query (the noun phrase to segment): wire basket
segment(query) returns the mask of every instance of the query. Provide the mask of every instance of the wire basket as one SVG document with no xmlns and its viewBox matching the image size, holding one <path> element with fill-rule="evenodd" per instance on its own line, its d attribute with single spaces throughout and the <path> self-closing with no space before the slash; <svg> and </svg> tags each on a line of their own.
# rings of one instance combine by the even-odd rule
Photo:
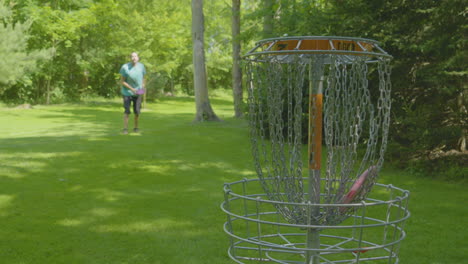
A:
<svg viewBox="0 0 468 264">
<path fill-rule="evenodd" d="M 352 204 L 294 204 L 307 211 L 320 210 L 331 208 L 335 210 L 350 210 L 350 217 L 339 225 L 292 224 L 285 220 L 276 208 L 280 206 L 292 206 L 287 202 L 270 201 L 264 192 L 258 179 L 246 179 L 224 185 L 225 200 L 220 207 L 227 215 L 227 220 L 224 225 L 224 230 L 230 237 L 230 246 L 228 252 L 231 259 L 238 263 L 248 264 L 265 262 L 294 264 L 307 263 L 308 256 L 315 255 L 315 263 L 352 264 L 358 263 L 381 264 L 399 263 L 398 254 L 401 242 L 406 236 L 404 229 L 405 222 L 410 216 L 408 209 L 409 192 L 391 185 L 386 185 L 377 183 L 371 195 L 361 202 Z M 320 245 L 314 248 L 307 245 L 308 233 L 310 229 L 316 230 L 320 237 Z M 314 219 L 309 215 L 308 223 L 313 223 Z"/>
<path fill-rule="evenodd" d="M 376 41 L 362 38 L 305 36 L 277 38 L 262 40 L 244 56 L 247 88 L 249 92 L 249 124 L 254 168 L 258 176 L 258 180 L 245 180 L 225 185 L 226 199 L 221 208 L 229 215 L 224 229 L 231 236 L 230 257 L 238 263 L 251 263 L 262 262 L 319 264 L 328 263 L 398 263 L 399 242 L 405 237 L 403 225 L 409 214 L 407 207 L 409 193 L 393 186 L 378 184 L 377 179 L 384 160 L 390 121 L 391 99 L 391 56 L 382 49 Z M 307 156 L 304 150 L 307 146 Z"/>
</svg>

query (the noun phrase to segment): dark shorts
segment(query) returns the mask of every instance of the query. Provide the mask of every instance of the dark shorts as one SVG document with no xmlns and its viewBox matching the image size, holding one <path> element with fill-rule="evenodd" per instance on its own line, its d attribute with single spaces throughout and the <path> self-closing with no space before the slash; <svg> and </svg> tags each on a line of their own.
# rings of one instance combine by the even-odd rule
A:
<svg viewBox="0 0 468 264">
<path fill-rule="evenodd" d="M 142 98 L 141 94 L 137 96 L 123 96 L 123 102 L 125 110 L 124 113 L 126 114 L 130 114 L 130 105 L 133 104 L 133 112 L 135 115 L 139 115 L 140 113 Z"/>
</svg>

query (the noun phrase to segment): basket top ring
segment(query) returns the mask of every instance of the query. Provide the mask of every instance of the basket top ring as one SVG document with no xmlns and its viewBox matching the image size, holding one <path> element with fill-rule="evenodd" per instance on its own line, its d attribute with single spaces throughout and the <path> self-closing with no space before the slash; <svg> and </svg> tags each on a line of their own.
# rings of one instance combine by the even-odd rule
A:
<svg viewBox="0 0 468 264">
<path fill-rule="evenodd" d="M 391 59 L 392 57 L 380 47 L 378 42 L 374 40 L 362 38 L 343 37 L 331 36 L 303 36 L 301 37 L 285 37 L 264 39 L 256 43 L 255 47 L 244 55 L 244 60 L 267 60 L 266 57 L 277 56 L 276 60 L 288 61 L 287 58 L 293 55 L 298 55 L 304 58 L 310 57 L 312 55 L 317 55 L 330 56 L 334 54 L 346 57 L 351 61 L 355 60 L 359 58 L 369 62 L 375 61 L 376 59 L 383 58 Z"/>
</svg>

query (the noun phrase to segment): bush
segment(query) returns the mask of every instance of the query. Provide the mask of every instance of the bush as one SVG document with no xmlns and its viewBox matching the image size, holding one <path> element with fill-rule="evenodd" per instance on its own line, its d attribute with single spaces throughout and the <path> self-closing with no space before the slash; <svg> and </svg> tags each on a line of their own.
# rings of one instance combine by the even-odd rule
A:
<svg viewBox="0 0 468 264">
<path fill-rule="evenodd" d="M 468 175 L 468 166 L 465 165 L 468 164 L 468 154 L 464 154 L 459 152 L 450 154 L 450 152 L 437 157 L 422 158 L 416 159 L 409 161 L 407 169 L 410 172 L 416 175 L 421 176 L 441 179 L 450 181 L 459 182 L 466 182 Z"/>
</svg>

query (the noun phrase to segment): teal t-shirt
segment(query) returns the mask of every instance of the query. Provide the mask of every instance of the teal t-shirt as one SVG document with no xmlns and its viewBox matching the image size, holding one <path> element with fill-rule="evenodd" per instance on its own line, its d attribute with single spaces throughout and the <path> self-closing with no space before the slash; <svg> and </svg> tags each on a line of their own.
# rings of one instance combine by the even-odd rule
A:
<svg viewBox="0 0 468 264">
<path fill-rule="evenodd" d="M 141 63 L 137 62 L 136 65 L 132 65 L 134 64 L 130 62 L 123 65 L 122 66 L 119 72 L 125 79 L 125 80 L 129 85 L 138 90 L 143 88 L 143 79 L 146 72 L 145 66 Z M 122 85 L 121 90 L 122 95 L 127 96 L 132 96 L 135 94 L 130 90 Z"/>
</svg>

